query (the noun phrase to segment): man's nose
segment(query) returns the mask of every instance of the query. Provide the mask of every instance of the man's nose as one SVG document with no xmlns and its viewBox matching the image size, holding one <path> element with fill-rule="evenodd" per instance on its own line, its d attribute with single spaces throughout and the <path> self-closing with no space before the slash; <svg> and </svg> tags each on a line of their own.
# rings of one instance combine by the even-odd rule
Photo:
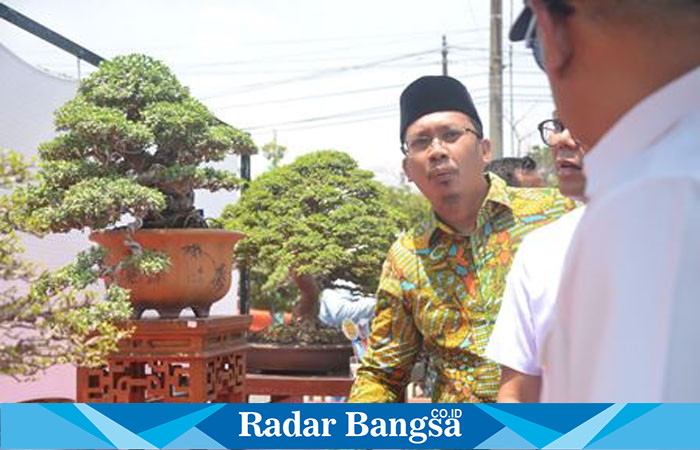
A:
<svg viewBox="0 0 700 450">
<path fill-rule="evenodd" d="M 565 130 L 557 135 L 555 139 L 553 139 L 552 145 L 555 149 L 560 150 L 569 149 L 573 151 L 577 149 L 578 145 L 575 139 L 570 134 L 569 130 Z"/>
<path fill-rule="evenodd" d="M 429 159 L 441 159 L 447 156 L 448 151 L 444 142 L 436 136 L 431 142 L 427 150 L 429 153 Z"/>
</svg>

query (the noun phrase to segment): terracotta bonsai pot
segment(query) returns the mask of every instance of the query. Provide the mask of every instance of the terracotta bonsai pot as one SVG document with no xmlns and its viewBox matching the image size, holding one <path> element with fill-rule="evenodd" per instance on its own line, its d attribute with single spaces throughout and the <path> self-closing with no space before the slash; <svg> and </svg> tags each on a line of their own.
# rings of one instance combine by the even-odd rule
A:
<svg viewBox="0 0 700 450">
<path fill-rule="evenodd" d="M 136 231 L 132 238 L 145 249 L 162 251 L 170 255 L 171 267 L 166 271 L 154 277 L 146 277 L 133 270 L 124 269 L 117 272 L 116 278 L 105 278 L 106 283 L 116 282 L 120 286 L 131 290 L 131 298 L 134 308 L 134 317 L 139 318 L 145 309 L 156 309 L 162 318 L 177 318 L 183 308 L 191 307 L 197 317 L 208 317 L 211 304 L 222 298 L 230 289 L 233 260 L 233 249 L 236 242 L 245 236 L 241 233 L 217 229 L 149 229 Z M 92 232 L 90 239 L 109 251 L 105 262 L 113 267 L 131 254 L 124 240 L 125 230 Z"/>
</svg>

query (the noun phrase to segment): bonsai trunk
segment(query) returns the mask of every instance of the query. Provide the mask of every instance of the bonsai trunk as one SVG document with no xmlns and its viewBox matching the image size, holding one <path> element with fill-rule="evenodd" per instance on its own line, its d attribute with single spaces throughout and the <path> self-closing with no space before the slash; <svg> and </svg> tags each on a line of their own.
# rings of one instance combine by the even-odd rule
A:
<svg viewBox="0 0 700 450">
<path fill-rule="evenodd" d="M 297 314 L 300 320 L 302 328 L 312 330 L 316 328 L 316 318 L 318 306 L 319 294 L 317 284 L 313 275 L 300 275 L 293 269 L 289 271 L 293 280 L 300 292 L 300 298 L 297 304 Z"/>
<path fill-rule="evenodd" d="M 166 196 L 167 200 L 167 206 L 165 210 L 159 213 L 151 213 L 144 218 L 143 228 L 174 228 L 178 229 L 189 228 L 208 228 L 207 224 L 198 210 L 194 208 L 194 190 L 190 189 L 179 191 L 166 189 L 166 186 L 155 186 L 160 189 Z"/>
</svg>

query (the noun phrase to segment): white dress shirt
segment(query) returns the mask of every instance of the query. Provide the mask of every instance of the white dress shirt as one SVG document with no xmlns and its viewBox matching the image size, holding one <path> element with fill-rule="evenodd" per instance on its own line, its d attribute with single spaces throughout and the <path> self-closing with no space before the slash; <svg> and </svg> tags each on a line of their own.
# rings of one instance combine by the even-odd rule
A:
<svg viewBox="0 0 700 450">
<path fill-rule="evenodd" d="M 695 68 L 645 98 L 624 115 L 585 157 L 588 205 L 574 237 L 566 262 L 550 332 L 545 343 L 543 365 L 543 402 L 700 402 L 700 68 Z"/>
<path fill-rule="evenodd" d="M 555 303 L 565 257 L 575 230 L 586 207 L 579 207 L 555 221 L 528 234 L 523 240 L 516 254 L 509 272 L 500 310 L 490 338 L 486 353 L 488 358 L 517 371 L 530 375 L 541 375 L 540 362 L 540 353 Z"/>
</svg>

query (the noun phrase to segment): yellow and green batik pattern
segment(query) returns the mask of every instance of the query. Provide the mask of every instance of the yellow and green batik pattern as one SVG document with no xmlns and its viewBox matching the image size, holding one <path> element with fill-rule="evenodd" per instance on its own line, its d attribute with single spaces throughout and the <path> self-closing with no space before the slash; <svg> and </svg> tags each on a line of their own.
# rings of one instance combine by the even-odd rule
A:
<svg viewBox="0 0 700 450">
<path fill-rule="evenodd" d="M 432 398 L 433 402 L 495 402 L 500 380 L 499 366 L 483 357 L 498 310 L 506 279 L 515 251 L 526 233 L 550 222 L 575 207 L 574 202 L 560 195 L 557 189 L 511 188 L 495 175 L 489 173 L 490 188 L 479 214 L 476 230 L 469 236 L 460 235 L 436 218 L 400 237 L 392 246 L 383 267 L 369 347 L 352 389 L 350 400 L 354 402 L 395 402 L 409 376 L 418 353 L 423 345 L 429 356 L 430 370 L 435 376 Z"/>
</svg>

